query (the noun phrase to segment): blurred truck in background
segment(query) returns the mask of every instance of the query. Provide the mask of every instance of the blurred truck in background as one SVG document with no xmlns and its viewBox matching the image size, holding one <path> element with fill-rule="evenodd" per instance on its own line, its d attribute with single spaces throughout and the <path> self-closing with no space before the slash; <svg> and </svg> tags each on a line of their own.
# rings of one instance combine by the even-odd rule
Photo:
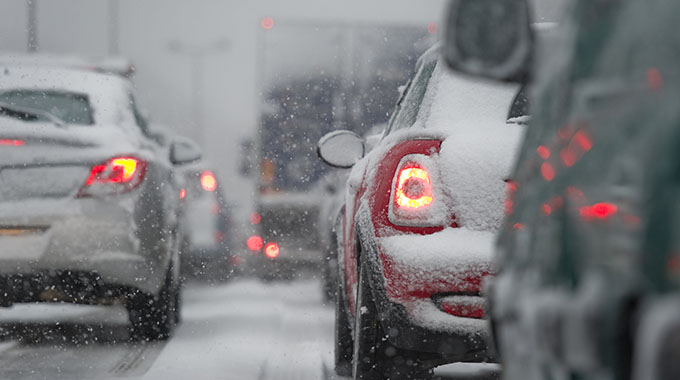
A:
<svg viewBox="0 0 680 380">
<path fill-rule="evenodd" d="M 254 211 L 250 218 L 251 234 L 247 242 L 252 270 L 264 279 L 291 278 L 299 267 L 310 266 L 319 270 L 329 259 L 328 250 L 321 247 L 317 225 L 320 205 L 325 195 L 316 184 L 330 169 L 316 158 L 316 143 L 323 135 L 333 130 L 346 129 L 362 134 L 375 125 L 387 122 L 400 90 L 410 77 L 417 57 L 435 42 L 436 25 L 381 25 L 328 23 L 264 21 L 259 40 L 261 92 L 260 125 L 253 141 L 244 142 L 243 174 L 256 174 Z"/>
</svg>

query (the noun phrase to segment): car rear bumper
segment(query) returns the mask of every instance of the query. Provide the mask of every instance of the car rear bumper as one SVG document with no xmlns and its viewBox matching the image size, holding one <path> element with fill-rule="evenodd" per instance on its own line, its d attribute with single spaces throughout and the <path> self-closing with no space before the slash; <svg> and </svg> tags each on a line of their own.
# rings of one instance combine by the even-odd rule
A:
<svg viewBox="0 0 680 380">
<path fill-rule="evenodd" d="M 41 200 L 23 202 L 19 205 L 0 204 L 0 278 L 8 279 L 24 277 L 34 279 L 28 282 L 37 283 L 42 281 L 51 286 L 50 280 L 64 273 L 83 273 L 94 277 L 105 286 L 135 289 L 156 294 L 166 272 L 153 269 L 159 258 L 143 253 L 131 205 L 94 199 L 66 200 Z"/>
<path fill-rule="evenodd" d="M 492 272 L 491 259 L 493 244 L 493 234 L 452 228 L 430 235 L 397 235 L 373 239 L 362 236 L 362 247 L 369 252 L 365 261 L 372 267 L 371 287 L 376 300 L 382 324 L 392 343 L 401 348 L 438 355 L 446 361 L 494 361 L 488 346 L 490 332 L 488 321 L 477 318 L 466 318 L 450 314 L 439 307 L 435 299 L 440 296 L 460 295 L 480 298 L 482 278 Z"/>
</svg>

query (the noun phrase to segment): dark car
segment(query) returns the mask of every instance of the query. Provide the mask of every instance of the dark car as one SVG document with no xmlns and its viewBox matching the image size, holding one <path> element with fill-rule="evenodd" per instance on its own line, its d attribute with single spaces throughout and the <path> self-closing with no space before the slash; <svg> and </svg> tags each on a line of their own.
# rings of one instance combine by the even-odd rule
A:
<svg viewBox="0 0 680 380">
<path fill-rule="evenodd" d="M 476 362 L 493 360 L 487 350 L 487 324 L 484 318 L 484 299 L 480 296 L 482 279 L 492 273 L 491 256 L 495 234 L 502 220 L 505 182 L 523 131 L 522 125 L 506 123 L 508 111 L 517 92 L 516 86 L 498 86 L 447 73 L 440 61 L 438 48 L 432 48 L 418 60 L 415 75 L 403 93 L 382 139 L 365 158 L 363 139 L 348 131 L 333 132 L 319 141 L 319 155 L 327 162 L 338 167 L 353 166 L 345 191 L 345 210 L 337 237 L 343 251 L 339 254 L 339 284 L 336 313 L 336 372 L 359 379 L 429 378 L 435 365 L 452 362 Z"/>
<path fill-rule="evenodd" d="M 680 89 L 680 34 L 676 33 L 680 16 L 680 2 L 668 0 L 573 1 L 562 24 L 541 43 L 535 44 L 526 0 L 499 2 L 461 0 L 452 3 L 446 55 L 452 67 L 465 72 L 508 81 L 531 81 L 533 115 L 513 178 L 514 182 L 508 217 L 498 243 L 497 275 L 488 288 L 492 323 L 507 379 L 680 379 L 680 367 L 676 359 L 680 353 L 679 242 L 680 214 L 678 209 L 680 124 L 678 96 Z"/>
</svg>

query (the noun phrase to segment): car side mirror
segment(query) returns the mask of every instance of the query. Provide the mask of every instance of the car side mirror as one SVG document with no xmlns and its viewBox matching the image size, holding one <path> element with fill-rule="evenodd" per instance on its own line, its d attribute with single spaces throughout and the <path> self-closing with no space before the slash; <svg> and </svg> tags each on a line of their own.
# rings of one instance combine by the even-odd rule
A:
<svg viewBox="0 0 680 380">
<path fill-rule="evenodd" d="M 531 26 L 530 8 L 527 0 L 451 0 L 447 16 L 444 37 L 443 54 L 446 62 L 452 69 L 468 74 L 506 82 L 524 83 L 529 79 L 530 69 L 533 53 L 534 37 Z"/>
<path fill-rule="evenodd" d="M 179 137 L 175 137 L 170 147 L 170 160 L 173 165 L 179 165 L 188 164 L 200 160 L 202 156 L 201 150 L 195 142 L 187 138 L 178 136 Z"/>
<path fill-rule="evenodd" d="M 350 168 L 359 160 L 364 157 L 366 149 L 364 139 L 352 131 L 341 130 L 328 133 L 319 140 L 317 147 L 317 153 L 321 160 L 333 167 L 340 168 Z"/>
</svg>

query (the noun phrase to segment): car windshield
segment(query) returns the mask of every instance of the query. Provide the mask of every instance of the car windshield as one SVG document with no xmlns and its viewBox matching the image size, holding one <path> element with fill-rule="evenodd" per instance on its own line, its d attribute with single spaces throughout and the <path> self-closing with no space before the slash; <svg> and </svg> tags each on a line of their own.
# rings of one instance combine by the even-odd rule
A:
<svg viewBox="0 0 680 380">
<path fill-rule="evenodd" d="M 16 89 L 10 90 L 0 91 L 0 102 L 11 107 L 24 108 L 46 112 L 69 124 L 82 125 L 91 125 L 94 123 L 91 106 L 87 95 L 75 93 L 55 91 L 35 90 Z"/>
</svg>

